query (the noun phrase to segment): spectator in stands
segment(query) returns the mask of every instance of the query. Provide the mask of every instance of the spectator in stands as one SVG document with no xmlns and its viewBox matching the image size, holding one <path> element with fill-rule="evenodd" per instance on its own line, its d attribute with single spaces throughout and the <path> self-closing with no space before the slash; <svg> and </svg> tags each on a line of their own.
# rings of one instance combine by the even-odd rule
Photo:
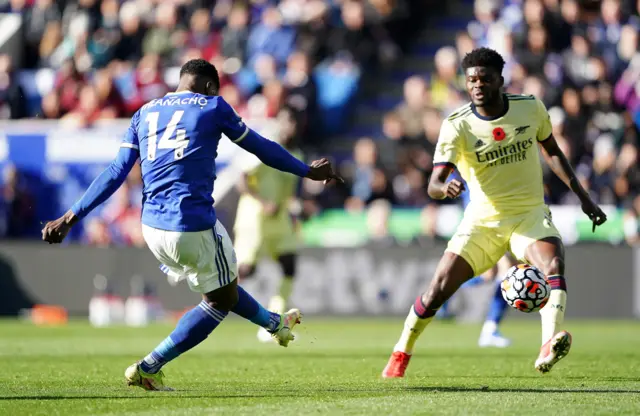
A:
<svg viewBox="0 0 640 416">
<path fill-rule="evenodd" d="M 90 37 L 90 21 L 88 15 L 81 13 L 76 15 L 70 20 L 67 30 L 63 30 L 64 38 L 50 56 L 48 64 L 54 67 L 61 67 L 68 59 L 73 59 L 78 69 L 83 72 L 89 71 L 92 63 L 90 54 L 88 52 L 87 48 Z"/>
<path fill-rule="evenodd" d="M 301 52 L 294 52 L 288 57 L 286 71 L 283 78 L 284 84 L 287 90 L 287 96 L 286 101 L 289 106 L 297 110 L 301 118 L 302 125 L 299 127 L 306 133 L 312 122 L 312 115 L 315 114 L 317 105 L 317 87 L 311 73 L 311 63 L 309 57 Z"/>
<path fill-rule="evenodd" d="M 640 46 L 638 28 L 631 25 L 625 25 L 621 31 L 620 41 L 616 48 L 615 53 L 616 51 L 614 62 L 610 66 L 611 70 L 609 71 L 610 79 L 619 79 L 630 63 L 635 57 L 640 56 L 639 48 Z"/>
<path fill-rule="evenodd" d="M 129 186 L 129 182 L 126 182 L 116 193 L 113 199 L 104 209 L 102 215 L 103 220 L 108 226 L 115 240 L 127 245 L 137 245 L 144 244 L 140 224 L 141 206 L 132 203 L 132 191 Z"/>
<path fill-rule="evenodd" d="M 17 76 L 14 70 L 11 56 L 3 54 L 0 57 L 0 119 L 19 119 L 26 116 L 26 103 L 24 99 L 24 92 L 18 81 Z"/>
<path fill-rule="evenodd" d="M 331 30 L 328 24 L 328 16 L 329 8 L 325 2 L 321 0 L 311 0 L 303 5 L 303 14 L 299 25 L 297 29 L 298 34 L 297 39 L 297 46 L 299 50 L 311 57 L 314 57 L 316 61 L 320 62 L 324 60 L 328 55 L 326 39 L 329 37 Z"/>
<path fill-rule="evenodd" d="M 227 24 L 222 31 L 222 39 L 221 52 L 223 56 L 229 60 L 234 60 L 233 65 L 239 69 L 245 61 L 245 50 L 249 34 L 248 24 L 249 22 L 249 16 L 247 8 L 242 5 L 235 5 L 230 11 Z"/>
<path fill-rule="evenodd" d="M 427 108 L 427 103 L 430 101 L 426 83 L 424 79 L 418 76 L 412 76 L 405 81 L 404 86 L 404 101 L 397 107 L 396 111 L 401 118 L 404 125 L 405 134 L 410 138 L 418 138 L 422 132 L 422 117 Z"/>
<path fill-rule="evenodd" d="M 150 100 L 164 96 L 169 90 L 169 88 L 164 80 L 160 64 L 160 56 L 151 54 L 143 57 L 139 62 L 134 76 L 135 82 L 135 87 L 136 95 L 128 105 L 134 111 Z"/>
<path fill-rule="evenodd" d="M 81 20 L 87 22 L 87 33 L 93 33 L 100 23 L 100 6 L 96 0 L 80 0 L 76 1 L 67 1 L 62 18 L 63 28 L 63 32 L 68 33 L 71 29 L 74 20 Z"/>
<path fill-rule="evenodd" d="M 74 60 L 70 58 L 65 61 L 56 75 L 56 78 L 54 82 L 54 90 L 51 94 L 55 94 L 59 97 L 59 101 L 62 114 L 66 113 L 76 108 L 81 88 L 86 82 L 86 78 L 78 69 Z"/>
<path fill-rule="evenodd" d="M 579 149 L 583 148 L 586 132 L 587 116 L 584 112 L 580 96 L 576 90 L 572 88 L 566 88 L 562 95 L 562 106 L 566 114 L 564 125 L 564 132 L 568 140 L 573 148 Z M 582 152 L 579 152 L 574 155 L 574 161 L 582 157 Z"/>
<path fill-rule="evenodd" d="M 634 199 L 632 201 L 632 206 L 625 211 L 623 219 L 623 228 L 626 242 L 630 245 L 640 245 L 640 194 L 636 194 Z"/>
<path fill-rule="evenodd" d="M 467 29 L 470 36 L 478 47 L 487 46 L 489 45 L 488 33 L 493 23 L 497 20 L 500 6 L 499 2 L 494 0 L 476 0 L 474 3 L 474 13 L 476 20 L 469 23 Z"/>
<path fill-rule="evenodd" d="M 393 111 L 388 113 L 384 116 L 382 128 L 385 139 L 378 143 L 379 151 L 379 161 L 385 172 L 389 172 L 392 175 L 398 174 L 399 166 L 403 163 L 403 160 L 408 158 L 407 151 L 407 144 L 412 141 L 406 135 L 405 126 L 401 117 L 397 112 Z"/>
<path fill-rule="evenodd" d="M 136 3 L 132 1 L 127 1 L 121 5 L 119 16 L 119 22 L 121 31 L 121 35 L 115 51 L 116 58 L 122 61 L 132 62 L 140 60 L 143 55 L 142 45 L 145 34 L 145 27 L 141 25 L 139 12 L 136 7 Z"/>
<path fill-rule="evenodd" d="M 60 99 L 57 93 L 51 92 L 43 97 L 41 105 L 41 114 L 43 118 L 50 119 L 59 119 L 62 117 L 63 113 L 60 103 Z"/>
<path fill-rule="evenodd" d="M 435 64 L 436 70 L 431 79 L 431 87 L 430 91 L 431 105 L 439 109 L 445 113 L 449 113 L 453 111 L 463 103 L 463 97 L 460 92 L 464 82 L 458 70 L 459 67 L 456 48 L 451 47 L 443 47 L 436 52 L 435 59 Z"/>
<path fill-rule="evenodd" d="M 545 70 L 545 65 L 547 64 L 548 56 L 547 44 L 548 42 L 546 30 L 541 26 L 530 27 L 527 33 L 526 40 L 526 46 L 518 53 L 518 60 L 524 68 L 527 74 L 537 76 L 544 76 Z"/>
<path fill-rule="evenodd" d="M 351 197 L 346 202 L 346 208 L 350 210 L 361 210 L 370 202 L 376 199 L 383 198 L 391 201 L 395 200 L 392 187 L 385 173 L 378 165 L 378 152 L 375 142 L 369 138 L 362 138 L 356 142 L 354 149 L 354 163 L 349 174 L 352 185 Z"/>
<path fill-rule="evenodd" d="M 246 104 L 243 100 L 239 90 L 234 84 L 228 84 L 220 88 L 220 96 L 224 97 L 228 104 L 242 117 L 246 117 Z"/>
<path fill-rule="evenodd" d="M 394 245 L 396 242 L 395 238 L 390 233 L 389 224 L 392 211 L 392 207 L 388 200 L 382 199 L 377 199 L 371 202 L 367 210 L 366 217 L 367 227 L 368 231 L 369 243 L 377 247 L 388 247 Z"/>
<path fill-rule="evenodd" d="M 591 80 L 590 78 L 589 69 L 591 65 L 591 57 L 592 47 L 585 33 L 576 30 L 572 37 L 571 48 L 565 51 L 563 65 L 567 76 L 572 84 L 578 87 L 581 87 L 585 85 Z"/>
<path fill-rule="evenodd" d="M 354 1 L 344 1 L 341 10 L 341 15 L 344 27 L 335 28 L 331 33 L 327 41 L 328 50 L 331 55 L 340 59 L 350 61 L 356 65 L 365 66 L 373 62 L 377 53 L 375 40 L 371 30 L 371 27 L 365 24 L 364 15 L 364 11 L 362 3 Z"/>
<path fill-rule="evenodd" d="M 473 50 L 476 46 L 474 41 L 467 31 L 463 31 L 456 34 L 456 48 L 458 56 L 458 61 L 462 61 L 465 55 Z"/>
<path fill-rule="evenodd" d="M 200 50 L 202 59 L 210 60 L 217 56 L 219 52 L 220 40 L 217 34 L 211 30 L 210 10 L 202 8 L 204 9 L 197 9 L 192 15 L 190 21 L 190 31 L 186 45 L 187 47 Z"/>
<path fill-rule="evenodd" d="M 100 247 L 108 247 L 113 244 L 113 240 L 107 224 L 100 218 L 94 217 L 87 220 L 84 230 L 83 242 L 89 246 Z"/>
<path fill-rule="evenodd" d="M 51 0 L 36 0 L 32 7 L 27 9 L 24 14 L 24 21 L 25 45 L 24 54 L 25 66 L 29 68 L 36 67 L 38 63 L 40 54 L 40 45 L 50 24 L 54 24 L 60 21 L 60 12 L 56 4 Z"/>
<path fill-rule="evenodd" d="M 14 165 L 10 164 L 4 167 L 3 178 L 3 183 L 0 189 L 0 222 L 0 230 L 6 238 L 16 239 L 29 237 L 34 225 L 35 202 L 22 180 L 21 174 Z"/>
<path fill-rule="evenodd" d="M 61 118 L 61 122 L 65 127 L 74 128 L 83 128 L 91 126 L 96 120 L 103 118 L 114 118 L 113 112 L 109 110 L 103 113 L 103 109 L 100 106 L 100 102 L 96 88 L 92 84 L 87 84 L 81 88 L 78 104 L 73 110 L 66 114 Z"/>
<path fill-rule="evenodd" d="M 250 35 L 247 41 L 247 56 L 250 67 L 260 55 L 266 54 L 272 56 L 278 66 L 284 65 L 288 57 L 293 50 L 295 43 L 295 32 L 292 27 L 283 26 L 282 17 L 279 11 L 276 7 L 268 7 L 262 12 L 261 22 L 255 25 L 251 30 Z"/>
<path fill-rule="evenodd" d="M 349 190 L 344 184 L 340 184 L 333 181 L 326 185 L 306 179 L 302 180 L 302 186 L 300 198 L 302 202 L 302 212 L 301 216 L 304 221 L 315 216 L 328 209 L 343 209 L 346 201 L 349 195 Z"/>
<path fill-rule="evenodd" d="M 175 60 L 176 56 L 180 53 L 176 50 L 180 43 L 182 35 L 178 26 L 178 19 L 176 6 L 170 2 L 161 2 L 158 6 L 155 13 L 155 26 L 148 31 L 145 36 L 143 42 L 143 51 L 145 55 L 156 55 L 165 59 Z"/>
<path fill-rule="evenodd" d="M 104 68 L 115 58 L 119 39 L 119 34 L 104 28 L 99 28 L 89 39 L 87 46 L 87 51 L 91 61 L 91 67 L 95 69 Z"/>
<path fill-rule="evenodd" d="M 99 106 L 102 109 L 100 118 L 114 118 L 123 117 L 126 113 L 125 105 L 122 97 L 118 90 L 116 89 L 113 78 L 109 69 L 103 69 L 96 72 L 94 76 L 94 80 L 93 84 L 95 85 Z"/>
</svg>

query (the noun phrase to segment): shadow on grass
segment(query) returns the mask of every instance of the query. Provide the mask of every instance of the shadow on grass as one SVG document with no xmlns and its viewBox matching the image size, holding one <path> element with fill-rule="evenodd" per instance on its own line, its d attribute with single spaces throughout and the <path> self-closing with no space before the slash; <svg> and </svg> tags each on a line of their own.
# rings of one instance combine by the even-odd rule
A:
<svg viewBox="0 0 640 416">
<path fill-rule="evenodd" d="M 479 387 L 449 387 L 413 386 L 409 387 L 404 386 L 392 388 L 333 388 L 317 389 L 295 392 L 294 397 L 303 398 L 317 397 L 324 394 L 338 393 L 342 395 L 346 393 L 355 393 L 381 395 L 393 393 L 506 393 L 565 394 L 569 393 L 590 394 L 640 394 L 640 389 L 607 389 L 573 388 L 501 388 Z M 27 401 L 31 400 L 46 401 L 52 401 L 100 399 L 147 400 L 167 399 L 172 398 L 180 399 L 191 398 L 198 399 L 202 398 L 211 399 L 234 399 L 292 397 L 292 391 L 279 391 L 273 390 L 267 393 L 263 390 L 255 394 L 218 394 L 210 391 L 200 394 L 194 394 L 193 390 L 178 390 L 174 392 L 157 392 L 142 396 L 120 395 L 97 395 L 53 396 L 33 395 L 6 397 L 0 397 L 0 401 Z"/>
<path fill-rule="evenodd" d="M 403 389 L 408 391 L 453 393 L 460 392 L 493 393 L 541 393 L 545 394 L 568 393 L 573 393 L 600 394 L 609 393 L 613 394 L 618 393 L 623 394 L 636 393 L 640 393 L 640 389 L 611 389 L 567 388 L 501 388 L 479 387 L 439 387 L 417 386 L 407 387 Z"/>
</svg>

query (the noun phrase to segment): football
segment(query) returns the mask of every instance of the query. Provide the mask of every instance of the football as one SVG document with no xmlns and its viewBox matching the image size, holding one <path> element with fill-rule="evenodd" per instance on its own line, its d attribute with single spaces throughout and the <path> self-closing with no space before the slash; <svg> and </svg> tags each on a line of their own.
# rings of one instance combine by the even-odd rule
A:
<svg viewBox="0 0 640 416">
<path fill-rule="evenodd" d="M 520 264 L 510 268 L 501 284 L 501 290 L 504 300 L 512 307 L 520 311 L 528 313 L 534 312 L 543 308 L 547 303 L 551 289 L 545 278 L 544 274 L 536 268 L 527 264 Z"/>
</svg>

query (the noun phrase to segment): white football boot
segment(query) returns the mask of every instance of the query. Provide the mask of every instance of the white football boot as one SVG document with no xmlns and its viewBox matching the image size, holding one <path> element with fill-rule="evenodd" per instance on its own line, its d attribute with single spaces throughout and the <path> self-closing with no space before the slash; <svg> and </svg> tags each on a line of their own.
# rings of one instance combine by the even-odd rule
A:
<svg viewBox="0 0 640 416">
<path fill-rule="evenodd" d="M 270 334 L 278 343 L 280 346 L 287 347 L 289 343 L 294 340 L 293 328 L 302 321 L 302 316 L 301 312 L 297 309 L 292 309 L 287 312 L 281 315 L 281 321 L 279 326 L 277 330 Z"/>
<path fill-rule="evenodd" d="M 497 331 L 490 333 L 486 332 L 482 332 L 478 340 L 478 345 L 483 348 L 487 347 L 506 348 L 511 345 L 511 340 L 503 336 Z"/>
<path fill-rule="evenodd" d="M 546 373 L 550 371 L 554 365 L 569 353 L 572 343 L 572 337 L 570 333 L 566 331 L 561 331 L 555 335 L 541 347 L 539 356 L 535 363 L 535 369 L 541 373 Z"/>
</svg>

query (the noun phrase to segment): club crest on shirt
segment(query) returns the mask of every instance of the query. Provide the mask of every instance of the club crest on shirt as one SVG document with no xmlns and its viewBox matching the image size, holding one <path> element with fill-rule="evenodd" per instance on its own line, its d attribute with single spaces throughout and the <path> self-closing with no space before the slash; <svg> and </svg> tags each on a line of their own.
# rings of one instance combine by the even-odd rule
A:
<svg viewBox="0 0 640 416">
<path fill-rule="evenodd" d="M 515 130 L 516 136 L 521 134 L 525 133 L 530 126 L 528 125 L 524 126 L 521 126 L 516 128 Z"/>
</svg>

